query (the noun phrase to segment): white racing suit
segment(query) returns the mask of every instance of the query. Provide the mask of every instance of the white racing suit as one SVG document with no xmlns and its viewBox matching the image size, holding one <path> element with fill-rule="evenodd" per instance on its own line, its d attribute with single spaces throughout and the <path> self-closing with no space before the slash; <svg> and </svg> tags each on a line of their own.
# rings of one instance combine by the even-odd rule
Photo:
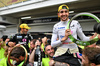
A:
<svg viewBox="0 0 100 66">
<path fill-rule="evenodd" d="M 78 49 L 77 44 L 73 43 L 70 39 L 69 37 L 65 42 L 62 43 L 61 40 L 65 35 L 65 31 L 67 27 L 68 21 L 70 20 L 63 22 L 61 21 L 54 25 L 53 30 L 53 32 L 51 42 L 51 46 L 53 47 L 57 47 L 57 51 L 55 53 L 54 57 L 58 58 L 58 57 L 63 55 L 67 53 L 67 54 L 71 54 L 79 52 Z M 72 35 L 76 40 L 77 38 L 77 34 L 79 38 L 83 41 L 89 41 L 90 39 L 89 38 L 91 37 L 86 37 L 82 31 L 82 29 L 78 21 L 74 20 L 71 22 L 71 23 L 70 27 Z M 61 62 L 65 62 L 67 61 L 63 61 Z M 58 61 L 61 59 L 57 60 Z M 64 60 L 63 58 L 62 60 Z"/>
</svg>

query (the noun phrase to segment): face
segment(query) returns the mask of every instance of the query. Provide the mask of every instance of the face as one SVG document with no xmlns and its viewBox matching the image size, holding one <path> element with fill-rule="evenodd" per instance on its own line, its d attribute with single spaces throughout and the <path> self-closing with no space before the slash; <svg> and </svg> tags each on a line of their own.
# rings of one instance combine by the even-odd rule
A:
<svg viewBox="0 0 100 66">
<path fill-rule="evenodd" d="M 53 57 L 54 53 L 54 49 L 55 48 L 51 47 L 51 45 L 48 45 L 45 49 L 45 54 L 49 56 L 49 57 Z"/>
<path fill-rule="evenodd" d="M 38 40 L 36 40 L 35 45 L 41 45 L 41 42 Z"/>
<path fill-rule="evenodd" d="M 68 20 L 69 12 L 67 9 L 61 9 L 58 14 L 59 18 L 60 16 L 61 21 L 67 21 Z"/>
<path fill-rule="evenodd" d="M 47 37 L 45 37 L 42 39 L 43 43 L 47 42 Z"/>
<path fill-rule="evenodd" d="M 20 64 L 23 60 L 21 57 L 21 56 L 18 58 L 16 58 L 12 56 L 9 58 L 12 59 L 14 61 L 16 61 L 16 64 Z"/>
<path fill-rule="evenodd" d="M 30 43 L 30 49 L 31 49 L 35 48 L 35 44 L 33 44 L 32 40 Z"/>
<path fill-rule="evenodd" d="M 90 66 L 88 58 L 87 58 L 83 53 L 81 57 L 82 61 L 82 66 Z"/>
<path fill-rule="evenodd" d="M 28 30 L 28 29 L 23 28 L 22 30 L 23 34 L 27 34 Z"/>
</svg>

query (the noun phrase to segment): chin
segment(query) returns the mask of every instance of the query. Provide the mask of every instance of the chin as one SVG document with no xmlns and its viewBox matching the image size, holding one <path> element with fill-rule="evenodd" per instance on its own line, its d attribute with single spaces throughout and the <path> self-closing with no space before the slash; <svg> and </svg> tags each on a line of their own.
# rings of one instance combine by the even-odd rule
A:
<svg viewBox="0 0 100 66">
<path fill-rule="evenodd" d="M 62 21 L 67 21 L 67 19 L 62 19 Z"/>
<path fill-rule="evenodd" d="M 51 57 L 53 57 L 53 55 L 48 55 Z"/>
</svg>

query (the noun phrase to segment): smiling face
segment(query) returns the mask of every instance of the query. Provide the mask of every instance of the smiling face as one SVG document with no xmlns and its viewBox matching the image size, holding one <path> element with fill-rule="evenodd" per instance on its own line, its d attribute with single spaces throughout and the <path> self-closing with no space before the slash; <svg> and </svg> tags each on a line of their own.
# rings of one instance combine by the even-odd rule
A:
<svg viewBox="0 0 100 66">
<path fill-rule="evenodd" d="M 51 47 L 51 45 L 48 45 L 45 49 L 45 54 L 49 56 L 49 57 L 53 57 L 54 53 L 54 49 L 55 48 Z"/>
<path fill-rule="evenodd" d="M 23 28 L 21 28 L 21 32 L 24 34 L 27 34 L 28 30 L 29 29 Z"/>
<path fill-rule="evenodd" d="M 34 49 L 35 47 L 35 45 L 32 40 L 30 43 L 30 49 Z"/>
<path fill-rule="evenodd" d="M 58 14 L 59 18 L 60 16 L 61 21 L 67 21 L 68 19 L 69 14 L 69 10 L 65 9 L 61 9 Z"/>
</svg>

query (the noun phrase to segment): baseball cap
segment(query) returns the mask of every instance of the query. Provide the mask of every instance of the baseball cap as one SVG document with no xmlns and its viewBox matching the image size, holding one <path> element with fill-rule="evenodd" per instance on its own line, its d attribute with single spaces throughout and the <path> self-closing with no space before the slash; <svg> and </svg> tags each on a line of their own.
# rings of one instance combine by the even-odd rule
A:
<svg viewBox="0 0 100 66">
<path fill-rule="evenodd" d="M 65 9 L 69 10 L 69 7 L 67 5 L 63 4 L 64 5 L 60 5 L 58 9 L 58 13 L 61 9 Z"/>
<path fill-rule="evenodd" d="M 24 23 L 20 25 L 20 28 L 30 29 L 32 28 L 28 27 L 28 25 Z"/>
</svg>

